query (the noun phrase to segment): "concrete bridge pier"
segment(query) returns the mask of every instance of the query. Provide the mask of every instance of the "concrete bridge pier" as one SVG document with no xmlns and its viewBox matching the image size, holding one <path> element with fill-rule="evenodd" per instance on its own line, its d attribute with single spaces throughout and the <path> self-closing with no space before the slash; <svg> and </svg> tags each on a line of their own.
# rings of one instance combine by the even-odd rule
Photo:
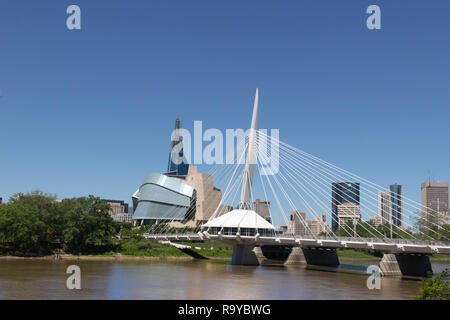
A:
<svg viewBox="0 0 450 320">
<path fill-rule="evenodd" d="M 382 276 L 414 276 L 427 277 L 428 272 L 432 272 L 432 267 L 430 261 L 429 256 L 425 254 L 384 254 L 382 259 L 380 263 L 380 271 Z"/>
<path fill-rule="evenodd" d="M 288 265 L 300 265 L 302 264 L 335 267 L 340 264 L 339 259 L 337 253 L 335 249 L 327 248 L 318 248 L 294 247 L 285 264 Z"/>
<path fill-rule="evenodd" d="M 254 251 L 253 252 L 254 246 L 254 245 L 235 244 L 234 246 L 232 258 L 232 265 L 259 265 L 259 261 Z"/>
</svg>

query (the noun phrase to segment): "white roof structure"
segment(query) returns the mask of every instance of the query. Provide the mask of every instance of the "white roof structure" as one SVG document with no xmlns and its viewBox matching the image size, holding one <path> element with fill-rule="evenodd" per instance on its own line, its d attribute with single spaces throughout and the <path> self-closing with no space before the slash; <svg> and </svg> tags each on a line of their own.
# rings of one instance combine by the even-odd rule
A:
<svg viewBox="0 0 450 320">
<path fill-rule="evenodd" d="M 255 211 L 251 210 L 236 209 L 217 218 L 211 220 L 204 224 L 203 228 L 215 227 L 222 228 L 243 228 L 262 229 L 266 229 L 275 230 L 274 226 L 259 215 Z"/>
</svg>

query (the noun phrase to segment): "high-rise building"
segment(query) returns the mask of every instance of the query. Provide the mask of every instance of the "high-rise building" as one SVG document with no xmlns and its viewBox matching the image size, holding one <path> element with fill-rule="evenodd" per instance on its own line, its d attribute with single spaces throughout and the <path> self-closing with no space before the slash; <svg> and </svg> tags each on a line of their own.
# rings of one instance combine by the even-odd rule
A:
<svg viewBox="0 0 450 320">
<path fill-rule="evenodd" d="M 397 184 L 392 184 L 387 191 L 378 191 L 378 215 L 380 224 L 392 224 L 398 227 L 402 227 L 403 223 L 403 195 L 402 186 Z"/>
<path fill-rule="evenodd" d="M 1 205 L 3 200 L 2 197 L 0 197 L 0 203 Z"/>
<path fill-rule="evenodd" d="M 253 203 L 253 210 L 265 219 L 270 222 L 271 222 L 270 207 L 270 201 L 261 201 L 260 199 L 256 199 Z"/>
<path fill-rule="evenodd" d="M 393 226 L 394 225 L 398 227 L 401 228 L 403 224 L 403 195 L 402 186 L 397 184 L 391 185 L 390 186 L 389 193 L 390 191 L 391 210 Z"/>
<path fill-rule="evenodd" d="M 189 165 L 184 155 L 183 143 L 181 133 L 182 125 L 181 120 L 177 118 L 175 122 L 174 130 L 171 137 L 171 141 L 169 157 L 167 172 L 169 175 L 180 176 L 186 176 L 188 173 Z"/>
<path fill-rule="evenodd" d="M 379 221 L 383 224 L 392 223 L 390 196 L 389 191 L 378 191 L 378 213 Z"/>
<path fill-rule="evenodd" d="M 421 184 L 422 204 L 422 218 L 424 223 L 428 225 L 435 223 L 436 224 L 444 224 L 447 219 L 442 219 L 442 216 L 446 217 L 449 213 L 448 214 L 449 206 L 449 184 L 445 182 L 426 182 Z"/>
<path fill-rule="evenodd" d="M 338 211 L 338 205 L 346 203 L 352 203 L 359 206 L 360 202 L 360 184 L 352 182 L 336 182 L 332 184 L 332 213 L 331 211 L 332 217 L 332 231 L 335 232 L 337 231 L 339 226 Z"/>
</svg>

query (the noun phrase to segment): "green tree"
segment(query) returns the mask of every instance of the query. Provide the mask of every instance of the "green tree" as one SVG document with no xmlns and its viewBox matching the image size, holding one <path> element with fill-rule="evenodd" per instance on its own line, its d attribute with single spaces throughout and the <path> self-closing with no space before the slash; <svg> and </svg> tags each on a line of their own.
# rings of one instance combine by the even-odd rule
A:
<svg viewBox="0 0 450 320">
<path fill-rule="evenodd" d="M 64 217 L 62 232 L 62 242 L 64 251 L 75 253 L 84 253 L 101 251 L 114 235 L 118 233 L 120 229 L 120 223 L 115 222 L 109 215 L 110 206 L 99 198 L 89 196 L 89 197 L 66 199 L 61 202 L 59 210 Z"/>
<path fill-rule="evenodd" d="M 109 215 L 110 205 L 93 196 L 69 199 L 58 202 L 55 196 L 36 191 L 28 194 L 16 194 L 8 202 L 0 207 L 0 252 L 4 254 L 25 255 L 40 255 L 52 253 L 56 249 L 61 249 L 67 252 L 76 253 L 97 253 L 113 248 L 112 237 L 117 234 L 120 228 L 120 223 L 114 221 Z"/>
<path fill-rule="evenodd" d="M 12 197 L 8 203 L 0 207 L 0 241 L 3 251 L 7 251 L 24 255 L 30 255 L 43 254 L 51 252 L 53 240 L 50 230 L 51 227 L 45 221 L 53 214 L 55 207 L 54 197 L 43 193 L 38 190 L 30 194 L 17 194 Z"/>
<path fill-rule="evenodd" d="M 450 300 L 450 296 L 449 283 L 444 279 L 449 276 L 449 270 L 447 269 L 438 276 L 434 278 L 430 277 L 426 279 L 422 280 L 422 286 L 419 290 L 419 294 L 418 299 L 425 300 Z"/>
</svg>

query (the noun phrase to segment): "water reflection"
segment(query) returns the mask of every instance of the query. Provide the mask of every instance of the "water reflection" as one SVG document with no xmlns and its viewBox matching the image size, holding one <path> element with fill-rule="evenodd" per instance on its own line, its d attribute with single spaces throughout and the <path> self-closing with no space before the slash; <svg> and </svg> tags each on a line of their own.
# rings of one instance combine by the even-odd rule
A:
<svg viewBox="0 0 450 320">
<path fill-rule="evenodd" d="M 211 261 L 173 262 L 169 263 L 142 261 L 69 261 L 31 260 L 0 260 L 0 299 L 257 299 L 408 299 L 416 297 L 421 282 L 396 278 L 382 278 L 382 290 L 367 290 L 366 283 L 368 275 L 365 273 L 367 266 L 375 263 L 364 261 L 344 263 L 338 268 L 295 266 L 232 266 L 228 263 Z M 82 275 L 82 290 L 66 290 L 66 268 L 72 264 L 80 265 Z M 432 265 L 436 272 L 440 272 L 450 265 L 436 263 Z"/>
</svg>

